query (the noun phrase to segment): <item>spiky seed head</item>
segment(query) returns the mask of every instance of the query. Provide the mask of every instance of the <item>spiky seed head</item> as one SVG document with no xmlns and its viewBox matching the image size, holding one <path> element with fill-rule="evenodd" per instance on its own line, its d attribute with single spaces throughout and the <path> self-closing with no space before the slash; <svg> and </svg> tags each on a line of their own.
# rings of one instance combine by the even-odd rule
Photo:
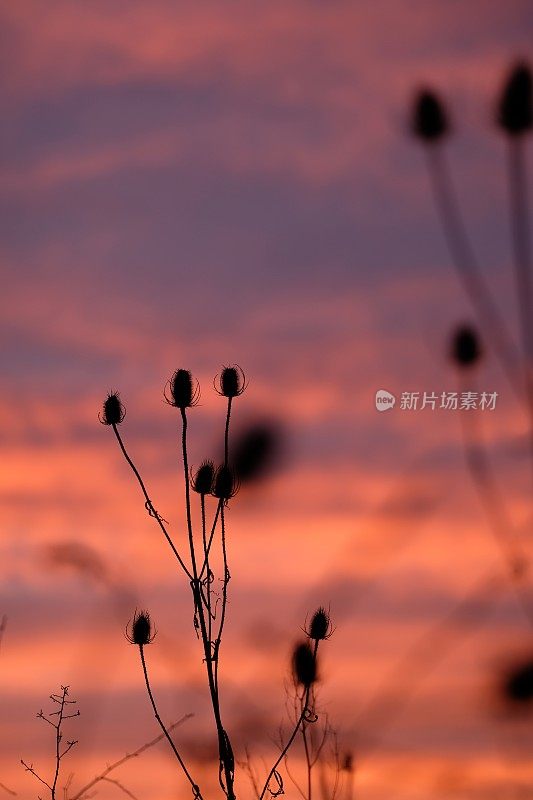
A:
<svg viewBox="0 0 533 800">
<path fill-rule="evenodd" d="M 117 392 L 110 392 L 104 402 L 101 415 L 99 417 L 103 425 L 116 425 L 121 423 L 125 416 L 125 410 L 123 405 Z"/>
<path fill-rule="evenodd" d="M 228 398 L 232 398 L 241 395 L 246 387 L 246 379 L 244 373 L 241 368 L 236 365 L 224 367 L 218 378 L 219 387 L 217 390 L 220 394 Z"/>
<path fill-rule="evenodd" d="M 292 661 L 292 665 L 293 673 L 296 683 L 307 688 L 311 686 L 317 679 L 317 669 L 316 658 L 308 641 L 297 644 L 293 652 Z"/>
<path fill-rule="evenodd" d="M 204 495 L 211 494 L 213 490 L 215 471 L 214 465 L 212 461 L 206 459 L 200 466 L 196 472 L 192 480 L 192 487 L 195 492 Z"/>
<path fill-rule="evenodd" d="M 168 402 L 172 405 L 182 410 L 189 407 L 196 405 L 199 397 L 199 385 L 193 381 L 192 375 L 190 371 L 185 369 L 177 369 L 174 373 L 169 382 L 170 386 L 170 399 L 165 396 Z"/>
<path fill-rule="evenodd" d="M 511 70 L 504 84 L 499 100 L 496 117 L 498 125 L 510 136 L 518 136 L 530 130 L 533 126 L 532 91 L 532 75 L 528 64 L 524 62 L 519 62 Z"/>
<path fill-rule="evenodd" d="M 217 468 L 215 473 L 212 494 L 217 498 L 226 502 L 233 497 L 237 493 L 239 486 L 237 479 L 233 471 L 229 466 L 222 465 Z"/>
<path fill-rule="evenodd" d="M 130 625 L 130 630 L 127 635 L 130 642 L 136 645 L 143 646 L 151 643 L 155 635 L 149 613 L 145 610 L 141 610 L 140 612 L 135 612 L 133 620 Z"/>
<path fill-rule="evenodd" d="M 323 607 L 319 607 L 312 617 L 309 629 L 309 637 L 316 641 L 327 639 L 331 632 L 331 622 L 329 614 Z"/>
<path fill-rule="evenodd" d="M 412 133 L 418 138 L 427 143 L 435 143 L 442 139 L 449 131 L 450 127 L 445 108 L 442 102 L 436 93 L 428 89 L 421 89 L 415 98 L 413 108 L 411 126 Z"/>
<path fill-rule="evenodd" d="M 451 359 L 462 369 L 472 367 L 482 356 L 482 349 L 478 335 L 475 329 L 469 325 L 461 325 L 455 331 L 452 336 L 451 347 Z"/>
</svg>

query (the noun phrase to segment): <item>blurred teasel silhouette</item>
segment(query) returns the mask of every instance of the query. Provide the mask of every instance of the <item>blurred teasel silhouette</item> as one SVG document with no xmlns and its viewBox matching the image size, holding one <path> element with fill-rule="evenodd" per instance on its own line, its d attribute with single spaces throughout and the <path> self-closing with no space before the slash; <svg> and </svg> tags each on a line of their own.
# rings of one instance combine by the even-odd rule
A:
<svg viewBox="0 0 533 800">
<path fill-rule="evenodd" d="M 443 102 L 433 90 L 424 88 L 417 93 L 414 100 L 411 127 L 413 134 L 424 142 L 430 144 L 438 142 L 450 132 L 450 125 L 447 111 Z"/>
<path fill-rule="evenodd" d="M 308 641 L 304 641 L 297 644 L 294 649 L 292 658 L 293 676 L 296 683 L 308 688 L 317 681 L 317 670 L 316 655 Z"/>
<path fill-rule="evenodd" d="M 479 336 L 474 326 L 463 324 L 456 328 L 452 335 L 450 350 L 451 358 L 460 369 L 466 369 L 472 367 L 479 362 L 483 354 Z"/>
<path fill-rule="evenodd" d="M 520 61 L 513 66 L 505 80 L 497 105 L 496 122 L 507 135 L 514 136 L 519 136 L 530 130 L 533 126 L 532 91 L 532 79 L 530 67 L 525 61 Z"/>
<path fill-rule="evenodd" d="M 514 708 L 519 709 L 533 708 L 533 658 L 530 657 L 515 664 L 508 668 L 503 676 L 500 689 L 504 700 Z"/>
</svg>

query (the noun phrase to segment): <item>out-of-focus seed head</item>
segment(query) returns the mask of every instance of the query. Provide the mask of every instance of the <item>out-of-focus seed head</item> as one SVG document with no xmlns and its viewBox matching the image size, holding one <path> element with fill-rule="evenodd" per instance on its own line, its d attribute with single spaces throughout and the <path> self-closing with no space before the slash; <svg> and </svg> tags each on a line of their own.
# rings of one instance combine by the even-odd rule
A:
<svg viewBox="0 0 533 800">
<path fill-rule="evenodd" d="M 311 639 L 318 641 L 327 639 L 331 634 L 332 630 L 330 617 L 327 611 L 323 607 L 319 607 L 312 617 L 308 634 Z"/>
<path fill-rule="evenodd" d="M 151 643 L 155 636 L 150 616 L 148 612 L 144 610 L 135 613 L 126 635 L 129 641 L 133 644 L 140 646 L 144 646 Z"/>
<path fill-rule="evenodd" d="M 499 99 L 496 118 L 499 126 L 510 136 L 518 136 L 533 128 L 532 89 L 532 75 L 528 64 L 524 62 L 519 62 L 511 70 L 505 82 Z"/>
<path fill-rule="evenodd" d="M 232 398 L 241 395 L 247 386 L 245 375 L 242 369 L 236 365 L 224 367 L 218 378 L 218 388 L 215 387 L 218 393 L 228 398 Z"/>
<path fill-rule="evenodd" d="M 452 360 L 462 369 L 471 367 L 479 361 L 482 356 L 482 349 L 478 335 L 475 329 L 468 325 L 460 325 L 452 335 L 450 353 Z"/>
<path fill-rule="evenodd" d="M 206 495 L 212 493 L 214 484 L 215 470 L 213 462 L 209 460 L 205 460 L 199 467 L 192 479 L 192 489 L 199 494 Z"/>
<path fill-rule="evenodd" d="M 249 484 L 257 482 L 272 470 L 281 457 L 285 442 L 281 431 L 277 424 L 269 420 L 263 421 L 259 420 L 236 434 L 232 441 L 232 464 L 236 474 L 242 484 Z"/>
<path fill-rule="evenodd" d="M 533 658 L 530 658 L 517 664 L 507 671 L 504 677 L 502 689 L 505 700 L 510 703 L 516 708 L 521 707 L 531 707 L 533 704 Z"/>
<path fill-rule="evenodd" d="M 444 106 L 438 95 L 431 90 L 427 89 L 422 89 L 417 94 L 414 101 L 412 113 L 411 128 L 412 132 L 416 137 L 429 144 L 436 143 L 449 133 L 450 127 L 446 111 Z"/>
<path fill-rule="evenodd" d="M 306 688 L 310 687 L 317 679 L 317 667 L 316 658 L 308 641 L 297 644 L 293 652 L 292 661 L 293 676 L 297 684 L 304 686 Z"/>
<path fill-rule="evenodd" d="M 343 757 L 341 764 L 341 770 L 349 772 L 353 772 L 354 767 L 353 758 L 353 754 L 350 752 L 346 752 Z"/>
<path fill-rule="evenodd" d="M 103 404 L 102 412 L 99 415 L 100 422 L 105 425 L 116 425 L 121 423 L 125 416 L 125 409 L 117 392 L 110 392 Z"/>
<path fill-rule="evenodd" d="M 239 488 L 239 484 L 234 472 L 229 466 L 222 465 L 217 468 L 215 473 L 212 494 L 217 498 L 226 502 L 236 494 Z"/>
<path fill-rule="evenodd" d="M 182 410 L 197 404 L 200 395 L 199 384 L 193 380 L 192 374 L 189 370 L 181 369 L 177 369 L 168 383 L 170 390 L 170 399 L 167 395 L 165 389 L 165 398 L 169 404 L 174 406 Z"/>
</svg>

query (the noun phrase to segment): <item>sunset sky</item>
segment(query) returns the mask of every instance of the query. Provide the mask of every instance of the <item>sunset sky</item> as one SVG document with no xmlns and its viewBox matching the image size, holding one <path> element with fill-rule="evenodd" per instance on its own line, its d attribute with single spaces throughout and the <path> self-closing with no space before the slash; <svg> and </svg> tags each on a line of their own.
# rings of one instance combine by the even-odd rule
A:
<svg viewBox="0 0 533 800">
<path fill-rule="evenodd" d="M 162 715 L 169 722 L 194 713 L 175 736 L 205 789 L 204 800 L 218 796 L 214 732 L 188 588 L 109 430 L 97 422 L 106 392 L 118 389 L 128 411 L 121 432 L 179 546 L 185 543 L 183 480 L 179 459 L 178 412 L 162 402 L 164 385 L 177 367 L 190 368 L 202 387 L 201 404 L 190 411 L 190 462 L 220 457 L 225 408 L 212 383 L 224 364 L 241 364 L 250 385 L 235 403 L 234 432 L 259 419 L 274 424 L 284 438 L 279 459 L 263 482 L 242 489 L 227 511 L 231 581 L 228 625 L 222 648 L 222 705 L 239 761 L 247 744 L 260 777 L 276 755 L 275 739 L 284 716 L 290 654 L 308 615 L 320 604 L 330 608 L 336 631 L 322 649 L 319 707 L 337 732 L 340 751 L 355 754 L 357 800 L 414 800 L 533 797 L 532 716 L 512 714 L 496 692 L 506 668 L 533 651 L 532 632 L 514 594 L 463 455 L 461 413 L 436 409 L 375 411 L 375 392 L 455 392 L 459 381 L 447 353 L 454 326 L 476 319 L 451 264 L 431 195 L 423 149 L 409 133 L 409 110 L 416 89 L 433 85 L 447 102 L 454 130 L 446 149 L 472 241 L 504 315 L 517 334 L 509 229 L 505 144 L 493 121 L 495 101 L 506 73 L 518 58 L 532 61 L 533 8 L 527 0 L 376 0 L 361 3 L 317 0 L 194 2 L 125 0 L 0 0 L 1 64 L 0 227 L 2 360 L 0 402 L 2 533 L 0 540 L 0 614 L 8 617 L 0 652 L 0 783 L 23 798 L 35 798 L 42 787 L 19 763 L 22 757 L 46 776 L 53 770 L 53 732 L 35 716 L 61 684 L 69 684 L 82 714 L 67 729 L 80 742 L 64 762 L 61 786 L 72 772 L 75 791 L 110 762 L 157 736 L 137 652 L 122 635 L 136 608 L 149 608 L 159 633 L 146 653 Z M 499 393 L 495 411 L 477 412 L 514 533 L 530 549 L 531 487 L 526 444 L 527 419 L 487 344 L 483 361 L 464 381 L 469 390 Z M 138 798 L 148 800 L 192 797 L 163 742 L 114 775 Z M 254 796 L 244 770 L 238 770 L 238 800 Z M 117 785 L 101 784 L 98 798 L 124 797 Z M 298 743 L 290 762 L 298 775 L 303 751 Z M 287 797 L 299 797 L 288 779 Z"/>
</svg>

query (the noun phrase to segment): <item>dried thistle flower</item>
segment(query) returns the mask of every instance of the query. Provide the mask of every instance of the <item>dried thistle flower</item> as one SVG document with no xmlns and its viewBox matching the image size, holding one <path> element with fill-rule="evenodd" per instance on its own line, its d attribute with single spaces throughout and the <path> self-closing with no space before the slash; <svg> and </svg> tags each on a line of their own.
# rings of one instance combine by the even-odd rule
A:
<svg viewBox="0 0 533 800">
<path fill-rule="evenodd" d="M 450 128 L 446 110 L 441 100 L 432 90 L 426 89 L 422 89 L 418 93 L 414 101 L 411 124 L 412 133 L 417 137 L 427 143 L 436 143 L 448 133 Z"/>
<path fill-rule="evenodd" d="M 213 496 L 226 502 L 236 494 L 239 488 L 239 484 L 234 472 L 231 468 L 225 465 L 221 465 L 217 469 L 215 473 L 212 492 Z"/>
<path fill-rule="evenodd" d="M 103 404 L 102 413 L 98 415 L 100 422 L 105 425 L 116 425 L 121 423 L 125 417 L 125 409 L 120 399 L 118 392 L 110 392 Z"/>
<path fill-rule="evenodd" d="M 332 631 L 331 621 L 329 613 L 322 607 L 319 607 L 312 617 L 308 632 L 308 636 L 315 641 L 325 640 L 331 635 Z"/>
<path fill-rule="evenodd" d="M 310 645 L 307 641 L 297 644 L 293 652 L 292 663 L 293 673 L 296 683 L 308 688 L 317 680 L 317 669 L 316 658 Z"/>
<path fill-rule="evenodd" d="M 482 349 L 478 335 L 475 329 L 468 325 L 462 325 L 457 328 L 452 337 L 450 352 L 452 360 L 461 368 L 467 368 L 475 364 L 482 356 Z"/>
<path fill-rule="evenodd" d="M 197 404 L 200 394 L 199 384 L 194 382 L 190 371 L 183 369 L 177 369 L 167 384 L 170 388 L 170 398 L 167 396 L 165 387 L 165 398 L 169 404 L 182 410 Z"/>
<path fill-rule="evenodd" d="M 215 473 L 214 465 L 212 461 L 206 459 L 200 466 L 193 477 L 191 483 L 192 489 L 199 494 L 204 495 L 211 494 L 213 490 Z"/>
<path fill-rule="evenodd" d="M 496 118 L 497 123 L 509 136 L 519 136 L 532 128 L 533 124 L 532 93 L 532 80 L 531 71 L 528 64 L 524 62 L 519 62 L 512 69 L 505 82 L 499 99 Z"/>
<path fill-rule="evenodd" d="M 142 610 L 134 614 L 133 620 L 130 624 L 130 630 L 126 632 L 126 636 L 130 643 L 140 646 L 144 646 L 151 643 L 155 636 L 156 632 L 153 628 L 150 616 L 147 610 Z"/>
<path fill-rule="evenodd" d="M 215 387 L 218 393 L 226 397 L 231 398 L 241 395 L 244 391 L 247 385 L 245 375 L 242 369 L 236 365 L 224 367 L 218 378 L 218 388 Z"/>
</svg>

